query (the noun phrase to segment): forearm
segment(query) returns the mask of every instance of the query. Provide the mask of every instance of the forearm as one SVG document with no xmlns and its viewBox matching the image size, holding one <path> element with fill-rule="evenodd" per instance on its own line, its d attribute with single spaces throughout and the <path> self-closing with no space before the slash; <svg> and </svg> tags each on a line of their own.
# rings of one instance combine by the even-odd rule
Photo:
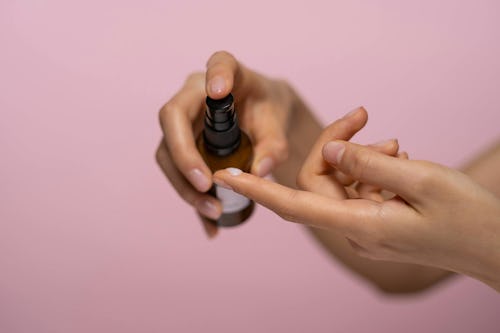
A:
<svg viewBox="0 0 500 333">
<path fill-rule="evenodd" d="M 471 159 L 461 170 L 470 177 L 477 183 L 492 193 L 498 198 L 500 198 L 500 140 L 497 140 L 495 143 Z M 484 257 L 485 259 L 481 261 L 485 269 L 482 275 L 476 277 L 500 292 L 500 246 L 498 246 L 498 237 L 500 230 L 498 223 L 492 223 L 488 229 L 490 234 L 493 239 L 488 247 L 487 252 Z M 492 219 L 498 222 L 498 215 Z M 494 235 L 497 235 L 496 240 L 494 240 Z"/>
<path fill-rule="evenodd" d="M 451 274 L 442 270 L 422 266 L 369 260 L 358 256 L 352 249 L 345 237 L 334 232 L 312 228 L 308 228 L 312 234 L 325 248 L 331 255 L 335 257 L 350 269 L 371 282 L 381 289 L 387 292 L 411 292 L 425 289 Z M 295 103 L 295 109 L 292 116 L 290 129 L 288 135 L 290 146 L 290 155 L 287 161 L 274 171 L 273 175 L 278 182 L 291 187 L 295 187 L 295 180 L 299 170 L 323 128 L 319 121 L 315 118 L 306 105 L 297 97 Z"/>
<path fill-rule="evenodd" d="M 486 150 L 474 158 L 462 168 L 463 172 L 473 179 L 476 182 L 500 198 L 500 139 Z"/>
</svg>

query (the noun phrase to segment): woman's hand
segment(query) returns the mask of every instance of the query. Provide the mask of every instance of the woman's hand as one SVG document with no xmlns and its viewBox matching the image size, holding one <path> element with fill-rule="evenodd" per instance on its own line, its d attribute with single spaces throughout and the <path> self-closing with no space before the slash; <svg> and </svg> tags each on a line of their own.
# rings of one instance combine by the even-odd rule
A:
<svg viewBox="0 0 500 333">
<path fill-rule="evenodd" d="M 157 161 L 163 171 L 181 197 L 201 214 L 212 219 L 217 219 L 221 213 L 220 201 L 205 193 L 212 187 L 212 174 L 197 150 L 195 144 L 196 136 L 202 131 L 206 96 L 216 99 L 222 98 L 232 92 L 235 98 L 240 125 L 250 137 L 254 146 L 254 159 L 251 170 L 254 175 L 263 176 L 271 172 L 273 168 L 285 160 L 288 154 L 288 147 L 286 135 L 293 96 L 290 88 L 285 82 L 268 78 L 246 68 L 227 52 L 217 52 L 208 59 L 206 73 L 195 73 L 189 76 L 184 85 L 160 110 L 160 122 L 164 135 L 156 154 Z M 205 223 L 206 230 L 209 236 L 214 236 L 217 230 L 213 224 Z"/>
<path fill-rule="evenodd" d="M 294 190 L 255 176 L 220 170 L 214 176 L 214 181 L 254 200 L 271 209 L 287 220 L 336 231 L 344 235 L 358 254 L 367 258 L 432 266 L 465 274 L 481 280 L 500 291 L 500 200 L 462 173 L 430 162 L 405 160 L 385 155 L 368 148 L 337 139 L 348 138 L 356 127 L 351 124 L 364 122 L 362 112 L 358 112 L 346 119 L 342 119 L 329 126 L 316 142 L 297 179 L 298 186 L 303 190 Z M 338 172 L 359 182 L 395 193 L 396 197 L 385 201 L 366 199 L 348 199 L 345 189 L 336 176 Z"/>
</svg>

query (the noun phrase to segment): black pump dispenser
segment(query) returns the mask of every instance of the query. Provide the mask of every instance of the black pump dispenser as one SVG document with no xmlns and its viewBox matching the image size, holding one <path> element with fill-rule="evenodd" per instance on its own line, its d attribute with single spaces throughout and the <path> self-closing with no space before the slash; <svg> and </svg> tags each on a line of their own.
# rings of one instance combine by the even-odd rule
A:
<svg viewBox="0 0 500 333">
<path fill-rule="evenodd" d="M 207 108 L 205 114 L 204 130 L 203 133 L 205 145 L 208 151 L 218 156 L 225 156 L 230 154 L 237 149 L 241 141 L 241 133 L 238 125 L 237 116 L 234 107 L 234 100 L 232 95 L 232 93 L 222 99 L 216 100 L 209 97 L 206 98 L 206 102 Z"/>
</svg>

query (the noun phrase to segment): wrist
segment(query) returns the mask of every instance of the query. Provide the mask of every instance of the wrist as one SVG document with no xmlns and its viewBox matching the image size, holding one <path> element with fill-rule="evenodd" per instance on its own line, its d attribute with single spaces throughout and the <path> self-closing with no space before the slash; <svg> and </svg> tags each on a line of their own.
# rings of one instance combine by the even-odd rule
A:
<svg viewBox="0 0 500 333">
<path fill-rule="evenodd" d="M 492 207 L 494 208 L 489 213 L 485 211 L 481 214 L 486 217 L 483 221 L 478 221 L 484 231 L 483 237 L 475 237 L 477 242 L 474 244 L 474 248 L 479 251 L 474 261 L 470 263 L 469 268 L 465 274 L 480 280 L 491 287 L 500 292 L 500 200 L 494 198 Z"/>
</svg>

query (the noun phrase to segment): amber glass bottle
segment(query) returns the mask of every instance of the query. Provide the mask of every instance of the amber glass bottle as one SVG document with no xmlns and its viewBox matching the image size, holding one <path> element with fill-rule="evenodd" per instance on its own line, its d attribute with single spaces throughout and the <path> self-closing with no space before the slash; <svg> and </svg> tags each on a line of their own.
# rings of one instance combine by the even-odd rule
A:
<svg viewBox="0 0 500 333">
<path fill-rule="evenodd" d="M 253 156 L 253 149 L 249 138 L 239 127 L 235 109 L 233 96 L 230 94 L 224 98 L 219 100 L 215 100 L 208 97 L 206 99 L 207 108 L 205 114 L 204 127 L 203 131 L 197 139 L 197 147 L 204 160 L 212 172 L 230 167 L 238 168 L 245 172 L 249 172 L 251 167 Z M 232 191 L 214 185 L 208 193 L 220 199 L 223 207 L 223 212 L 221 216 L 217 221 L 208 220 L 218 226 L 226 227 L 239 225 L 245 221 L 251 214 L 254 208 L 254 202 Z"/>
</svg>

